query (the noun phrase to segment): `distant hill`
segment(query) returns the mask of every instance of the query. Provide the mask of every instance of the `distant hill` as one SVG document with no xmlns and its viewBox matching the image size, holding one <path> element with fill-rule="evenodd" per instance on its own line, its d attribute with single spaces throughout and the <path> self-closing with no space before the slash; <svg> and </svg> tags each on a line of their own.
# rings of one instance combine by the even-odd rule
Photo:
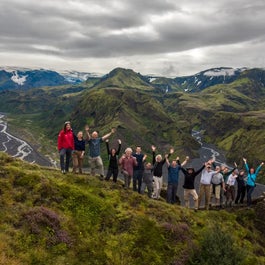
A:
<svg viewBox="0 0 265 265">
<path fill-rule="evenodd" d="M 188 92 L 197 92 L 209 87 L 220 84 L 228 84 L 236 80 L 240 75 L 242 73 L 248 69 L 244 68 L 240 68 L 236 69 L 227 67 L 221 67 L 219 68 L 215 68 L 206 70 L 195 74 L 190 76 L 186 76 L 173 78 L 158 77 L 154 78 L 150 78 L 150 81 L 154 86 L 159 87 L 165 91 L 169 91 L 176 90 Z"/>
<path fill-rule="evenodd" d="M 57 86 L 75 84 L 79 84 L 88 80 L 92 79 L 92 80 L 99 77 L 99 75 L 92 73 L 88 73 L 73 71 L 63 71 L 61 74 L 55 71 L 43 69 L 36 69 L 20 68 L 12 67 L 14 68 L 6 67 L 0 67 L 0 90 L 15 90 L 17 89 L 24 90 L 32 88 L 37 88 L 50 86 Z"/>
<path fill-rule="evenodd" d="M 163 198 L 159 200 L 149 199 L 146 194 L 141 195 L 131 190 L 123 190 L 121 180 L 116 183 L 101 181 L 95 177 L 86 174 L 73 176 L 70 172 L 63 176 L 59 170 L 44 168 L 13 159 L 0 151 L 0 239 L 0 256 L 1 264 L 19 265 L 26 264 L 51 264 L 62 265 L 69 264 L 84 265 L 100 265 L 105 264 L 118 265 L 122 264 L 133 265 L 140 265 L 153 264 L 157 265 L 174 264 L 181 265 L 204 264 L 216 264 L 220 265 L 235 264 L 263 264 L 265 256 L 264 233 L 264 220 L 265 204 L 263 200 L 251 209 L 242 208 L 227 210 L 194 211 L 177 205 L 167 204 Z"/>
<path fill-rule="evenodd" d="M 121 88 L 130 89 L 149 90 L 153 90 L 154 88 L 152 85 L 147 82 L 143 76 L 138 73 L 136 73 L 132 70 L 130 69 L 116 68 L 109 73 L 104 76 L 96 83 L 94 88 Z"/>
</svg>

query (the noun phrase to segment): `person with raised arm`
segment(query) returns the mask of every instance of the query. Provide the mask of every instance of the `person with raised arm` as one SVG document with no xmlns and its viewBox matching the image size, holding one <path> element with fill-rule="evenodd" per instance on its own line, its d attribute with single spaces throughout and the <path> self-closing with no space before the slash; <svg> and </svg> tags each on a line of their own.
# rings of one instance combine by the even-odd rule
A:
<svg viewBox="0 0 265 265">
<path fill-rule="evenodd" d="M 118 162 L 118 158 L 121 148 L 121 141 L 122 140 L 118 139 L 118 149 L 114 148 L 109 149 L 109 139 L 106 139 L 106 146 L 108 157 L 109 162 L 107 174 L 105 180 L 110 180 L 110 178 L 113 174 L 113 182 L 117 183 L 118 171 L 119 173 Z"/>
<path fill-rule="evenodd" d="M 189 208 L 190 206 L 189 197 L 192 196 L 195 205 L 194 206 L 194 210 L 197 211 L 198 209 L 198 195 L 195 188 L 194 184 L 196 176 L 198 176 L 202 171 L 208 163 L 204 163 L 201 168 L 196 171 L 195 170 L 193 167 L 187 167 L 185 170 L 182 166 L 181 169 L 182 173 L 183 171 L 184 177 L 184 186 L 183 184 L 184 191 L 184 195 L 185 207 Z M 185 158 L 188 160 L 189 158 L 190 157 Z"/>
<path fill-rule="evenodd" d="M 89 130 L 89 126 L 87 124 L 85 127 L 86 137 L 86 139 L 89 145 L 89 153 L 88 160 L 91 170 L 91 174 L 95 176 L 95 169 L 99 169 L 101 181 L 102 180 L 104 179 L 104 168 L 101 156 L 100 155 L 100 144 L 107 139 L 113 134 L 115 133 L 115 129 L 113 127 L 110 132 L 105 135 L 101 137 L 98 136 L 98 132 L 94 130 L 90 136 Z"/>
<path fill-rule="evenodd" d="M 204 196 L 205 209 L 208 210 L 209 210 L 210 199 L 211 195 L 211 182 L 213 175 L 219 172 L 220 171 L 215 171 L 211 169 L 212 165 L 212 163 L 215 161 L 213 160 L 209 160 L 206 164 L 205 168 L 202 171 L 201 177 L 199 190 L 198 207 L 200 207 L 200 204 Z"/>
<path fill-rule="evenodd" d="M 136 158 L 137 162 L 137 166 L 134 166 L 133 173 L 133 190 L 139 192 L 137 193 L 141 193 L 141 188 L 143 176 L 144 166 L 144 162 L 146 158 L 146 154 L 145 156 L 142 152 L 141 146 L 137 146 L 135 151 L 132 155 Z"/>
<path fill-rule="evenodd" d="M 252 202 L 252 198 L 251 197 L 256 185 L 256 179 L 258 174 L 261 169 L 261 168 L 264 164 L 264 162 L 260 162 L 262 163 L 256 168 L 256 171 L 254 167 L 250 167 L 250 169 L 246 158 L 243 158 L 243 159 L 247 173 L 247 206 L 250 207 L 251 207 Z"/>
<path fill-rule="evenodd" d="M 70 161 L 74 147 L 74 135 L 72 130 L 70 121 L 66 121 L 63 128 L 59 133 L 58 137 L 58 141 L 57 143 L 58 145 L 58 149 L 60 157 L 60 165 L 61 171 L 64 175 L 67 172 L 69 172 L 69 167 Z"/>
<path fill-rule="evenodd" d="M 242 168 L 239 172 L 238 176 L 236 180 L 237 180 L 237 195 L 235 200 L 235 204 L 239 204 L 237 203 L 243 204 L 246 192 L 246 181 L 245 172 Z"/>
<path fill-rule="evenodd" d="M 155 155 L 156 148 L 153 144 L 151 147 L 153 156 L 153 173 L 154 187 L 154 191 L 152 197 L 152 198 L 157 199 L 159 199 L 163 183 L 163 178 L 162 173 L 163 165 L 165 164 L 166 160 L 166 158 L 169 158 L 171 154 L 173 154 L 175 149 L 171 148 L 168 155 L 167 153 L 163 159 L 161 154 Z"/>
<path fill-rule="evenodd" d="M 180 164 L 179 158 L 178 156 L 175 160 L 174 158 L 170 164 L 168 157 L 166 157 L 166 161 L 168 168 L 168 176 L 167 195 L 167 203 L 171 203 L 172 204 L 176 203 L 177 200 L 176 199 L 178 186 L 179 178 L 179 172 L 182 166 L 184 166 L 187 162 L 188 160 L 186 156 L 186 158 L 182 164 Z"/>
</svg>

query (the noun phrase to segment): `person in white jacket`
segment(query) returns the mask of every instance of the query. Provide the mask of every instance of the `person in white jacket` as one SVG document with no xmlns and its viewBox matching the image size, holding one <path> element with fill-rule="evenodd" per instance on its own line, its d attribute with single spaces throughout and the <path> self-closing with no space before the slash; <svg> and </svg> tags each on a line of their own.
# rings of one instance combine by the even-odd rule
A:
<svg viewBox="0 0 265 265">
<path fill-rule="evenodd" d="M 212 165 L 212 163 L 215 161 L 213 160 L 209 160 L 206 165 L 206 166 L 203 170 L 201 176 L 199 191 L 198 206 L 199 208 L 203 197 L 204 197 L 205 209 L 208 210 L 209 210 L 210 199 L 211 195 L 211 182 L 213 175 L 221 171 L 219 170 L 217 170 L 215 171 L 211 169 Z"/>
</svg>

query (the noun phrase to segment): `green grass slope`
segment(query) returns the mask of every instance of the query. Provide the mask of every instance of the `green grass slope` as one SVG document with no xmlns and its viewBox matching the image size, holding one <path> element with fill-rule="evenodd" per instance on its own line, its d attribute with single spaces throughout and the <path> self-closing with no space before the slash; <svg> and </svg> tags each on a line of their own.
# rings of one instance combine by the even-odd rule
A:
<svg viewBox="0 0 265 265">
<path fill-rule="evenodd" d="M 58 265 L 73 264 L 113 265 L 128 264 L 178 265 L 191 264 L 255 264 L 260 265 L 265 263 L 264 224 L 263 216 L 265 209 L 264 202 L 259 203 L 255 209 L 230 212 L 224 211 L 201 211 L 197 212 L 174 205 L 170 205 L 162 201 L 151 200 L 145 195 L 140 195 L 130 190 L 126 191 L 121 187 L 121 183 L 113 184 L 109 182 L 103 182 L 94 177 L 87 175 L 74 176 L 70 174 L 61 175 L 59 171 L 27 164 L 21 161 L 13 159 L 0 152 L 0 264 L 18 265 L 27 264 L 54 264 Z"/>
</svg>

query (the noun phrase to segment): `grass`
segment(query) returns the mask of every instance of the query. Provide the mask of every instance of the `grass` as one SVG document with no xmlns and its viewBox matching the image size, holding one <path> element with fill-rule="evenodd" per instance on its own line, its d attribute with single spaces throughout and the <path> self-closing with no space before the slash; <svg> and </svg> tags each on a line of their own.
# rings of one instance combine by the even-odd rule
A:
<svg viewBox="0 0 265 265">
<path fill-rule="evenodd" d="M 264 220 L 260 219 L 257 227 L 255 220 L 261 215 L 256 215 L 255 208 L 247 212 L 207 211 L 200 211 L 196 213 L 191 210 L 175 205 L 170 205 L 163 201 L 150 200 L 146 195 L 140 195 L 130 190 L 126 192 L 122 187 L 122 183 L 102 182 L 98 178 L 87 175 L 74 175 L 70 173 L 63 175 L 56 169 L 44 168 L 14 159 L 0 152 L 0 264 L 100 264 L 114 265 L 119 264 L 178 264 L 209 264 L 207 263 L 198 263 L 198 252 L 203 260 L 210 260 L 209 245 L 215 249 L 215 257 L 230 244 L 234 245 L 229 254 L 233 260 L 240 260 L 240 264 L 263 264 L 265 253 L 265 248 L 259 228 L 264 227 Z M 244 249 L 244 255 L 240 255 L 240 259 L 235 255 L 240 249 Z M 219 227 L 218 231 L 213 229 Z"/>
</svg>

